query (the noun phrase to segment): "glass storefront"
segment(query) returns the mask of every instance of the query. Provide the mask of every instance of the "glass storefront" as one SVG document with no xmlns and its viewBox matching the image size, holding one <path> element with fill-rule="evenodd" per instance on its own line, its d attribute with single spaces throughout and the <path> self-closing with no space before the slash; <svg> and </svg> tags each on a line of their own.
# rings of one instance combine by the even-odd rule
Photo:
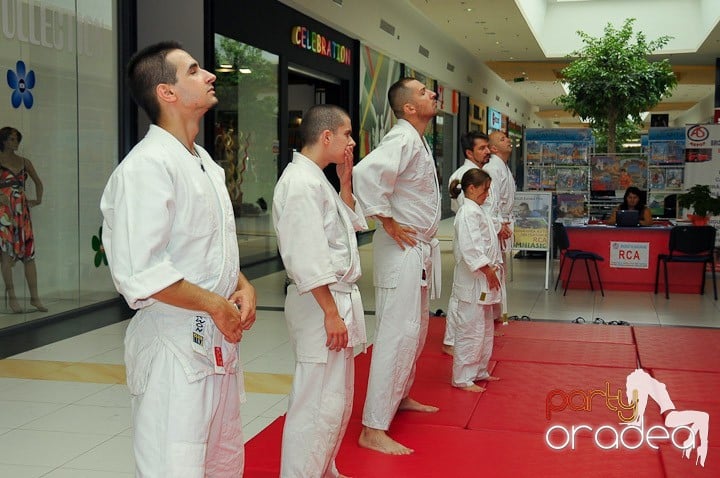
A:
<svg viewBox="0 0 720 478">
<path fill-rule="evenodd" d="M 235 212 L 241 262 L 244 265 L 277 256 L 277 245 L 271 218 L 271 205 L 274 187 L 278 177 L 278 157 L 280 148 L 278 137 L 278 56 L 216 33 L 214 37 L 215 52 L 216 93 L 219 101 L 215 117 L 214 144 L 215 160 L 225 169 L 227 186 Z"/>
<path fill-rule="evenodd" d="M 98 205 L 103 188 L 118 159 L 118 122 L 117 13 L 116 0 L 0 0 L 0 25 L 2 29 L 0 47 L 0 69 L 4 80 L 0 90 L 0 128 L 10 127 L 14 137 L 23 136 L 18 145 L 5 141 L 0 157 L 0 228 L 3 280 L 6 300 L 0 303 L 0 328 L 56 314 L 117 297 L 107 268 L 100 257 L 100 267 L 95 266 L 97 251 L 93 250 L 93 236 L 98 236 L 102 220 Z M 37 196 L 42 183 L 42 199 Z"/>
</svg>

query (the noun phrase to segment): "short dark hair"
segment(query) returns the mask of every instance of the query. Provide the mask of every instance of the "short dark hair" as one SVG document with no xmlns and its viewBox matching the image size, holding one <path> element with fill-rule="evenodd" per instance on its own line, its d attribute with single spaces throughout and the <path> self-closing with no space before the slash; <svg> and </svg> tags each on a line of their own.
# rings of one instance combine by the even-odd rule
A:
<svg viewBox="0 0 720 478">
<path fill-rule="evenodd" d="M 407 86 L 407 84 L 416 79 L 411 77 L 405 77 L 392 84 L 388 91 L 388 102 L 397 119 L 400 119 L 404 117 L 404 105 L 408 102 L 412 95 L 412 91 Z"/>
<path fill-rule="evenodd" d="M 305 114 L 300 125 L 299 131 L 302 147 L 311 146 L 317 142 L 321 133 L 326 130 L 334 131 L 344 124 L 345 119 L 349 117 L 348 113 L 342 108 L 335 105 L 324 104 L 322 105 L 316 105 L 310 108 Z"/>
<path fill-rule="evenodd" d="M 460 140 L 463 154 L 463 156 L 465 151 L 474 149 L 476 139 L 480 139 L 489 142 L 489 138 L 488 135 L 479 131 L 469 131 L 461 136 Z"/>
<path fill-rule="evenodd" d="M 12 127 L 8 126 L 0 129 L 0 152 L 4 152 L 4 143 L 8 140 L 12 133 L 15 133 L 18 139 L 19 144 L 22 140 L 22 134 L 16 129 Z"/>
<path fill-rule="evenodd" d="M 168 63 L 166 58 L 169 52 L 182 49 L 181 43 L 174 41 L 164 41 L 150 45 L 135 53 L 127 64 L 127 82 L 130 93 L 135 102 L 145 111 L 153 124 L 158 122 L 160 111 L 160 106 L 155 93 L 156 86 L 162 83 L 175 84 L 177 80 L 177 70 L 175 65 Z"/>
</svg>

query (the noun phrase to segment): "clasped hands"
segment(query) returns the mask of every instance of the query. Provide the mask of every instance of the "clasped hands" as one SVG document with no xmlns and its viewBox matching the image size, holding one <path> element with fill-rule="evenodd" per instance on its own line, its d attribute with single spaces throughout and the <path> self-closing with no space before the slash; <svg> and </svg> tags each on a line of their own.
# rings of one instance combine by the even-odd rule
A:
<svg viewBox="0 0 720 478">
<path fill-rule="evenodd" d="M 241 289 L 234 292 L 228 300 L 222 299 L 223 304 L 211 315 L 216 326 L 229 342 L 236 343 L 242 339 L 243 332 L 250 329 L 256 320 L 256 298 L 254 290 Z"/>
</svg>

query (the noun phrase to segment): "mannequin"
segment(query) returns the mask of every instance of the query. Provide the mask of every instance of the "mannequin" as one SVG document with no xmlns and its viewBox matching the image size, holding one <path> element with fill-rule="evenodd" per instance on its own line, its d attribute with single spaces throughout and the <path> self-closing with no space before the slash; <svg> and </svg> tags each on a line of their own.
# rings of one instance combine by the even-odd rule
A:
<svg viewBox="0 0 720 478">
<path fill-rule="evenodd" d="M 48 310 L 42 303 L 38 294 L 35 260 L 34 236 L 29 209 L 42 203 L 43 185 L 30 160 L 15 154 L 22 139 L 22 135 L 17 129 L 3 126 L 0 130 L 0 244 L 1 254 L 0 265 L 5 286 L 5 305 L 14 313 L 23 312 L 14 290 L 12 267 L 18 259 L 23 262 L 25 275 L 31 297 L 30 304 L 38 311 L 44 312 Z M 35 185 L 36 199 L 28 199 L 25 193 L 25 185 L 28 175 Z"/>
</svg>

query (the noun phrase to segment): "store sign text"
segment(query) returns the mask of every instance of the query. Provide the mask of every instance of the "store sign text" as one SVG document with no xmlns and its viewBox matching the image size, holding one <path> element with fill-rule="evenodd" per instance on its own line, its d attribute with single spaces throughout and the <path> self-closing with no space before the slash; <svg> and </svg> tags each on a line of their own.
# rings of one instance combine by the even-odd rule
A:
<svg viewBox="0 0 720 478">
<path fill-rule="evenodd" d="M 88 17 L 76 16 L 74 11 L 63 11 L 37 1 L 1 0 L 0 11 L 0 21 L 4 38 L 60 51 L 64 50 L 70 52 L 77 50 L 80 54 L 91 56 L 95 53 L 98 46 L 104 44 L 100 37 L 104 28 L 100 20 Z"/>
<path fill-rule="evenodd" d="M 293 45 L 309 50 L 320 55 L 334 59 L 339 62 L 346 65 L 351 65 L 351 50 L 350 48 L 330 40 L 318 33 L 311 31 L 306 27 L 296 26 L 291 29 L 291 41 Z"/>
</svg>

